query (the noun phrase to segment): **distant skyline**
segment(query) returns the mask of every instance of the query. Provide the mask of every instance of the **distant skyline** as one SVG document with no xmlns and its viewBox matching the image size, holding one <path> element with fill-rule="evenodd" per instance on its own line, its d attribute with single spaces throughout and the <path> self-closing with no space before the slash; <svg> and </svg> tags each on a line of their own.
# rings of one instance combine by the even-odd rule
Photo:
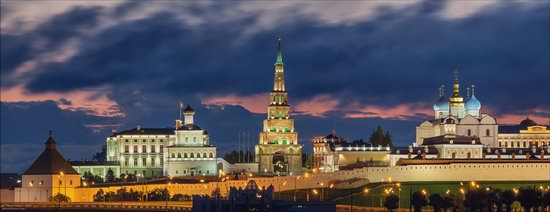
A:
<svg viewBox="0 0 550 212">
<path fill-rule="evenodd" d="M 237 134 L 244 131 L 251 132 L 256 143 L 264 119 L 272 86 L 278 34 L 282 34 L 282 46 L 285 65 L 285 82 L 300 142 L 309 153 L 312 136 L 329 134 L 332 130 L 350 139 L 367 139 L 378 124 L 391 132 L 396 145 L 406 146 L 414 142 L 415 125 L 434 116 L 432 106 L 438 98 L 438 87 L 445 84 L 447 96 L 451 94 L 453 71 L 458 70 L 463 96 L 467 86 L 475 84 L 477 97 L 482 105 L 481 112 L 491 114 L 501 124 L 516 124 L 527 116 L 542 124 L 550 125 L 550 1 L 348 1 L 337 3 L 328 1 L 230 2 L 199 1 L 179 2 L 157 1 L 63 1 L 23 2 L 6 0 L 0 3 L 1 19 L 1 172 L 22 172 L 38 156 L 51 128 L 63 156 L 73 159 L 91 158 L 114 128 L 118 131 L 139 126 L 146 127 L 172 127 L 178 116 L 178 102 L 190 103 L 196 111 L 195 122 L 210 133 L 212 144 L 218 145 L 218 156 L 236 148 Z"/>
</svg>

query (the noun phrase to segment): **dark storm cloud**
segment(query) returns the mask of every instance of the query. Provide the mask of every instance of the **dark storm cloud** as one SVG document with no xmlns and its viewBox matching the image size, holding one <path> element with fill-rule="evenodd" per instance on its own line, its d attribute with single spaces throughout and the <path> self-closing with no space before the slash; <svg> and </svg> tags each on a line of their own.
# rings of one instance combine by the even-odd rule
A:
<svg viewBox="0 0 550 212">
<path fill-rule="evenodd" d="M 36 58 L 39 54 L 55 50 L 72 38 L 83 36 L 83 31 L 96 25 L 98 16 L 101 11 L 100 7 L 76 7 L 65 13 L 52 17 L 44 23 L 29 32 L 22 34 L 10 34 L 2 32 L 0 35 L 0 56 L 2 60 L 0 67 L 2 79 L 2 87 L 10 87 L 16 84 L 15 80 L 8 77 L 14 72 L 16 68 L 20 66 L 25 62 Z"/>
<path fill-rule="evenodd" d="M 403 10 L 385 10 L 376 19 L 347 26 L 333 26 L 318 24 L 306 17 L 277 27 L 284 32 L 283 43 L 288 88 L 294 101 L 305 99 L 318 94 L 340 95 L 343 101 L 358 99 L 365 103 L 390 106 L 403 103 L 424 101 L 428 106 L 437 96 L 437 89 L 440 84 L 446 84 L 448 94 L 453 70 L 458 69 L 463 87 L 470 84 L 477 84 L 477 96 L 484 103 L 491 105 L 500 112 L 548 107 L 549 65 L 549 4 L 534 8 L 509 4 L 463 19 L 445 20 L 434 14 L 442 8 L 442 3 L 425 3 L 418 5 L 413 15 L 403 15 Z M 262 31 L 253 35 L 243 43 L 236 42 L 245 30 L 257 20 L 253 17 L 220 23 L 208 23 L 197 26 L 182 25 L 171 13 L 160 13 L 150 17 L 117 25 L 88 40 L 78 55 L 67 62 L 45 66 L 35 75 L 29 76 L 30 81 L 28 88 L 33 92 L 74 90 L 84 87 L 107 85 L 138 87 L 149 92 L 224 94 L 233 93 L 244 95 L 265 92 L 271 81 L 271 71 L 275 51 L 274 32 Z M 520 96 L 526 92 L 548 101 L 533 98 L 510 102 L 508 96 Z M 202 9 L 197 9 L 193 12 L 200 16 L 206 12 Z"/>
</svg>

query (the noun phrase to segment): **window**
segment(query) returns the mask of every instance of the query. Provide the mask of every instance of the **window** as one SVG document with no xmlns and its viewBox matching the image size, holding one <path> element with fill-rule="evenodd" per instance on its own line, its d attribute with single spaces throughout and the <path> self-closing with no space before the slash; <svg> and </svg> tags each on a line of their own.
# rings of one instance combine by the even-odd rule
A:
<svg viewBox="0 0 550 212">
<path fill-rule="evenodd" d="M 160 139 L 161 144 L 163 141 L 163 139 Z"/>
<path fill-rule="evenodd" d="M 210 158 L 214 158 L 213 153 L 210 153 Z"/>
<path fill-rule="evenodd" d="M 199 153 L 197 153 L 197 158 L 200 158 L 201 156 L 201 154 Z"/>
<path fill-rule="evenodd" d="M 137 158 L 134 158 L 133 163 L 134 161 L 134 166 L 138 166 L 138 162 Z"/>
<path fill-rule="evenodd" d="M 525 140 L 523 143 L 523 147 L 527 147 Z"/>
<path fill-rule="evenodd" d="M 207 157 L 207 153 L 203 153 L 203 158 L 206 158 Z"/>
<path fill-rule="evenodd" d="M 283 140 L 283 144 L 287 144 L 287 141 L 285 140 Z"/>
<path fill-rule="evenodd" d="M 465 150 L 463 148 L 462 151 L 461 151 L 463 155 L 465 154 Z"/>
<path fill-rule="evenodd" d="M 285 132 L 289 132 L 289 129 L 288 128 L 284 128 Z"/>
<path fill-rule="evenodd" d="M 276 132 L 277 131 L 275 127 L 274 129 L 273 127 L 272 132 Z"/>
<path fill-rule="evenodd" d="M 124 162 L 125 166 L 129 166 L 129 162 L 127 160 L 125 161 Z"/>
<path fill-rule="evenodd" d="M 146 153 L 147 151 L 147 147 L 148 146 L 144 145 L 142 147 L 142 153 Z"/>
<path fill-rule="evenodd" d="M 176 174 L 178 174 L 178 170 L 176 170 Z"/>
<path fill-rule="evenodd" d="M 177 153 L 177 157 L 180 158 L 181 158 L 181 153 Z"/>
<path fill-rule="evenodd" d="M 208 171 L 207 169 L 206 174 L 209 174 L 209 170 Z"/>
<path fill-rule="evenodd" d="M 129 145 L 125 145 L 124 147 L 124 151 L 125 153 L 129 153 Z"/>
<path fill-rule="evenodd" d="M 468 129 L 467 131 L 467 135 L 470 136 L 471 136 L 471 129 Z"/>
<path fill-rule="evenodd" d="M 173 158 L 175 158 L 175 153 L 172 153 L 171 156 Z"/>
<path fill-rule="evenodd" d="M 142 158 L 142 165 L 145 166 L 146 166 L 147 162 L 146 164 L 147 159 L 146 158 Z"/>
<path fill-rule="evenodd" d="M 141 176 L 145 177 L 146 173 L 146 170 L 143 170 L 142 173 L 143 175 Z"/>
<path fill-rule="evenodd" d="M 186 153 L 184 153 L 184 158 L 188 158 L 188 154 Z"/>
<path fill-rule="evenodd" d="M 187 173 L 185 169 L 183 172 L 185 175 Z"/>
<path fill-rule="evenodd" d="M 488 129 L 486 129 L 486 136 L 490 136 L 490 130 Z"/>
<path fill-rule="evenodd" d="M 59 185 L 62 185 L 62 181 L 60 179 L 59 181 Z"/>
<path fill-rule="evenodd" d="M 69 182 L 69 185 L 72 185 L 73 184 L 71 179 Z"/>
<path fill-rule="evenodd" d="M 189 143 L 189 140 L 187 136 L 185 139 L 186 144 L 188 141 Z"/>
<path fill-rule="evenodd" d="M 194 153 L 190 153 L 190 158 L 194 158 Z"/>
<path fill-rule="evenodd" d="M 134 139 L 134 142 L 138 142 L 137 139 Z"/>
<path fill-rule="evenodd" d="M 151 145 L 150 150 L 151 153 L 155 153 L 156 151 L 156 149 L 154 145 Z"/>
<path fill-rule="evenodd" d="M 129 140 L 127 139 L 125 139 L 125 142 L 129 142 Z"/>
<path fill-rule="evenodd" d="M 155 166 L 155 161 L 154 157 L 151 161 L 151 165 L 154 166 Z"/>
<path fill-rule="evenodd" d="M 278 140 L 276 140 L 275 139 L 274 144 L 278 144 Z"/>
<path fill-rule="evenodd" d="M 163 145 L 160 145 L 159 148 L 159 152 L 162 153 L 163 153 Z"/>
<path fill-rule="evenodd" d="M 155 141 L 155 139 L 152 139 L 151 142 L 154 143 Z"/>
<path fill-rule="evenodd" d="M 196 142 L 196 137 L 193 137 L 193 142 Z"/>
<path fill-rule="evenodd" d="M 137 145 L 134 145 L 133 147 L 133 151 L 134 153 L 138 153 L 138 149 Z"/>
</svg>

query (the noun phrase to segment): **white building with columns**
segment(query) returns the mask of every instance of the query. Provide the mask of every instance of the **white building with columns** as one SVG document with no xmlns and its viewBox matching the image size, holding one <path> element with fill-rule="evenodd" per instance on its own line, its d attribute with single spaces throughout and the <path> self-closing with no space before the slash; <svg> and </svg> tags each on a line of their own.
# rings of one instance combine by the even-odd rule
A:
<svg viewBox="0 0 550 212">
<path fill-rule="evenodd" d="M 183 111 L 184 120 L 176 120 L 175 139 L 169 141 L 168 145 L 164 147 L 164 176 L 201 176 L 216 175 L 218 174 L 216 153 L 216 148 L 214 145 L 210 145 L 207 131 L 194 124 L 194 116 L 195 112 L 189 104 Z"/>
</svg>

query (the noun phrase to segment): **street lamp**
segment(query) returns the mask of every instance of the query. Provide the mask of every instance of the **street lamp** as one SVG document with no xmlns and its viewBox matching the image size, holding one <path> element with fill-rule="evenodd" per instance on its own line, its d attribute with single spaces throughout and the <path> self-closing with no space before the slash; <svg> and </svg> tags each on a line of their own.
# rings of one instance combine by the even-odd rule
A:
<svg viewBox="0 0 550 212">
<path fill-rule="evenodd" d="M 294 202 L 296 202 L 296 197 L 297 183 L 297 179 L 298 179 L 302 176 L 297 176 L 296 178 L 295 176 L 295 180 L 294 193 Z"/>
</svg>

